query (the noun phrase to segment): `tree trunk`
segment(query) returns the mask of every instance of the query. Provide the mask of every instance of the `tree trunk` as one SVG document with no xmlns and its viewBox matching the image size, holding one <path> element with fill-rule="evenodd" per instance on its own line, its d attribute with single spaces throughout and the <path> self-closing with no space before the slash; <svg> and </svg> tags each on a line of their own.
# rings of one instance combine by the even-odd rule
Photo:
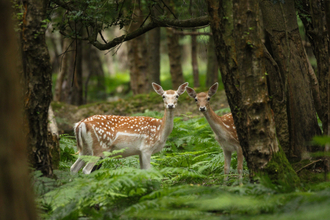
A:
<svg viewBox="0 0 330 220">
<path fill-rule="evenodd" d="M 170 71 L 172 83 L 172 88 L 178 88 L 183 82 L 184 84 L 184 79 L 182 70 L 181 61 L 181 47 L 179 43 L 179 35 L 172 33 L 175 31 L 171 28 L 166 28 L 167 37 L 168 53 L 170 65 Z"/>
<path fill-rule="evenodd" d="M 18 52 L 16 37 L 14 31 L 14 25 L 12 21 L 12 2 L 5 0 L 0 0 L 0 20 L 3 21 L 1 29 L 0 40 L 0 67 L 1 71 L 0 78 L 0 162 L 0 211 L 1 219 L 26 220 L 30 220 L 37 219 L 37 217 L 30 177 L 28 173 L 27 148 L 25 135 L 23 133 L 23 118 L 22 114 L 23 110 L 22 88 L 19 82 L 19 76 L 17 68 L 17 64 L 21 62 L 20 57 L 17 53 Z"/>
<path fill-rule="evenodd" d="M 59 139 L 60 139 L 59 135 L 58 128 L 54 113 L 52 108 L 50 104 L 48 114 L 48 146 L 49 146 L 52 157 L 52 161 L 53 169 L 59 169 L 60 157 L 60 148 Z"/>
<path fill-rule="evenodd" d="M 51 176 L 53 172 L 52 167 L 52 162 L 49 148 L 47 142 L 47 136 L 48 110 L 52 97 L 52 74 L 49 54 L 48 51 L 45 40 L 45 28 L 42 27 L 44 18 L 46 20 L 46 10 L 48 5 L 48 1 L 35 1 L 27 0 L 23 2 L 23 19 L 21 37 L 22 35 L 22 43 L 24 80 L 25 88 L 24 97 L 26 121 L 26 125 L 28 128 L 28 146 L 29 160 L 32 166 L 37 170 L 41 170 L 44 175 Z"/>
<path fill-rule="evenodd" d="M 328 48 L 329 44 L 328 39 L 327 30 L 325 13 L 322 9 L 322 2 L 324 1 L 318 0 L 313 1 L 305 0 L 300 0 L 297 6 L 298 13 L 300 18 L 303 23 L 308 39 L 312 46 L 313 52 L 317 61 L 317 75 L 318 81 L 316 86 L 319 87 L 318 95 L 318 99 L 313 98 L 315 103 L 319 98 L 319 102 L 315 104 L 316 109 L 319 116 L 322 122 L 324 134 L 328 134 L 328 126 L 327 128 L 328 121 L 327 112 L 328 106 L 327 102 L 328 98 L 327 94 L 328 92 L 328 77 L 330 69 L 329 51 Z"/>
<path fill-rule="evenodd" d="M 271 106 L 274 113 L 274 116 L 276 128 L 276 134 L 280 144 L 283 150 L 287 157 L 290 155 L 290 138 L 288 121 L 287 108 L 287 99 L 284 90 L 284 82 L 277 64 L 265 46 L 264 49 L 264 57 L 263 62 L 265 63 L 267 75 L 268 89 L 271 101 Z"/>
<path fill-rule="evenodd" d="M 83 57 L 84 62 L 82 62 L 86 65 L 87 75 L 86 73 L 82 74 L 85 75 L 85 88 L 84 103 L 87 103 L 88 92 L 88 84 L 90 84 L 90 80 L 91 76 L 94 80 L 91 82 L 97 82 L 93 84 L 96 89 L 94 93 L 95 94 L 91 94 L 94 96 L 94 99 L 101 100 L 105 100 L 106 98 L 106 92 L 105 77 L 104 72 L 102 66 L 102 62 L 100 58 L 99 52 L 96 48 L 91 45 L 85 45 L 84 48 L 86 48 L 83 52 L 84 56 Z"/>
<path fill-rule="evenodd" d="M 75 61 L 74 59 L 75 71 L 71 73 L 75 75 L 73 77 L 71 76 L 69 80 L 70 84 L 69 85 L 71 92 L 71 96 L 69 96 L 68 103 L 73 105 L 77 105 L 78 106 L 84 104 L 83 99 L 83 87 L 82 58 L 83 55 L 82 42 L 79 40 L 76 41 L 75 50 Z M 73 84 L 72 82 L 73 79 Z"/>
<path fill-rule="evenodd" d="M 151 85 L 152 81 L 160 85 L 161 84 L 160 79 L 160 65 L 161 61 L 160 56 L 160 48 L 161 34 L 161 30 L 160 28 L 156 28 L 148 32 L 149 36 L 148 51 L 149 58 L 148 62 L 149 66 L 148 72 L 149 88 L 150 91 L 153 90 Z M 151 14 L 151 20 L 153 21 L 154 18 L 159 18 L 160 15 L 164 14 L 164 10 L 160 5 L 159 3 L 157 4 L 153 4 L 153 6 L 149 9 Z"/>
<path fill-rule="evenodd" d="M 64 38 L 63 41 L 62 53 L 63 53 L 61 58 L 60 61 L 61 67 L 59 73 L 58 73 L 56 82 L 55 89 L 54 101 L 65 101 L 60 98 L 63 97 L 62 90 L 65 77 L 68 75 L 68 70 L 69 70 L 68 66 L 71 52 L 68 52 L 69 48 L 68 48 L 70 44 L 70 40 L 68 38 Z"/>
<path fill-rule="evenodd" d="M 210 35 L 209 40 L 208 48 L 207 53 L 207 63 L 206 82 L 206 87 L 210 87 L 212 85 L 216 82 L 218 82 L 218 65 L 215 51 L 215 47 L 214 40 L 212 35 Z"/>
<path fill-rule="evenodd" d="M 216 52 L 221 72 L 223 82 L 234 119 L 238 135 L 249 170 L 251 178 L 258 172 L 264 173 L 268 174 L 273 182 L 277 182 L 283 179 L 288 183 L 296 185 L 299 181 L 297 176 L 286 159 L 284 153 L 278 145 L 275 135 L 275 129 L 269 101 L 265 73 L 265 67 L 263 61 L 263 48 L 258 27 L 259 17 L 259 9 L 257 0 L 249 0 L 244 2 L 230 1 L 225 0 L 221 1 L 212 0 L 208 0 L 208 10 L 210 17 L 210 23 L 216 46 Z"/>
<path fill-rule="evenodd" d="M 148 67 L 147 48 L 146 44 L 145 35 L 142 35 L 128 42 L 127 41 L 128 47 L 128 56 L 130 68 L 130 82 L 132 91 L 134 95 L 137 94 L 148 93 L 148 84 L 149 84 L 147 75 Z M 131 23 L 128 28 L 130 31 L 138 29 L 142 23 L 144 18 L 140 6 L 140 1 L 137 0 L 134 13 L 132 15 L 132 19 Z"/>
<path fill-rule="evenodd" d="M 191 35 L 191 58 L 193 73 L 194 83 L 194 87 L 200 87 L 199 76 L 198 66 L 197 51 L 197 36 L 195 35 Z M 194 32 L 194 29 L 191 31 Z"/>
<path fill-rule="evenodd" d="M 149 69 L 148 74 L 150 90 L 151 90 L 151 82 L 154 82 L 160 85 L 160 32 L 161 28 L 156 28 L 148 32 L 149 36 L 149 41 L 148 45 L 149 51 L 148 50 L 149 58 Z"/>
<path fill-rule="evenodd" d="M 326 113 L 327 123 L 327 131 L 326 135 L 330 136 L 330 73 L 328 72 L 327 78 L 328 82 L 327 93 L 327 108 L 325 109 Z M 330 36 L 330 0 L 326 0 L 325 3 L 326 22 L 328 37 Z M 327 177 L 330 170 L 330 161 L 329 156 L 325 156 L 324 164 L 325 166 L 325 180 L 329 182 L 328 177 Z M 325 147 L 325 153 L 329 155 L 330 149 L 330 145 L 328 142 Z M 330 51 L 330 45 L 328 42 L 328 51 Z"/>
<path fill-rule="evenodd" d="M 284 121 L 279 123 L 288 123 L 290 138 L 290 148 L 284 150 L 290 154 L 286 156 L 292 161 L 298 161 L 308 156 L 306 147 L 311 140 L 313 136 L 322 134 L 317 123 L 316 112 L 313 103 L 313 98 L 310 90 L 309 69 L 307 58 L 302 43 L 298 28 L 293 0 L 287 0 L 284 5 L 279 1 L 275 3 L 268 0 L 262 0 L 260 5 L 263 16 L 263 20 L 266 36 L 270 43 L 271 50 L 270 52 L 279 68 L 279 73 L 284 82 L 282 88 L 284 88 L 285 94 L 287 98 L 287 102 L 288 122 Z M 279 113 L 275 110 L 275 116 Z"/>
</svg>

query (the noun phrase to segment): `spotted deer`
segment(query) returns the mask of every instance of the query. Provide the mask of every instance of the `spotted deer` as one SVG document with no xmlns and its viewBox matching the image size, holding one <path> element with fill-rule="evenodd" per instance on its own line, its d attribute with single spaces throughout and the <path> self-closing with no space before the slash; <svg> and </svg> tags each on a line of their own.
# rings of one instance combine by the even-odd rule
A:
<svg viewBox="0 0 330 220">
<path fill-rule="evenodd" d="M 150 163 L 151 155 L 160 151 L 161 151 L 165 144 L 167 138 L 172 131 L 173 127 L 174 112 L 179 96 L 184 93 L 188 83 L 181 84 L 177 91 L 171 90 L 164 91 L 162 87 L 156 83 L 152 83 L 153 88 L 163 99 L 165 107 L 164 115 L 162 119 L 158 119 L 150 117 L 136 116 L 94 115 L 75 124 L 74 130 L 77 142 L 77 147 L 79 151 L 79 157 L 71 167 L 71 173 L 77 173 L 84 165 L 83 173 L 88 174 L 91 172 L 96 162 L 90 162 L 85 165 L 85 163 L 80 156 L 87 155 L 102 157 L 104 151 L 110 151 L 125 149 L 123 153 L 119 153 L 123 158 L 134 155 L 139 155 L 140 166 L 142 170 L 150 168 Z"/>
<path fill-rule="evenodd" d="M 231 157 L 233 152 L 237 151 L 237 168 L 239 175 L 240 183 L 242 178 L 243 162 L 243 153 L 238 138 L 232 115 L 231 113 L 226 114 L 220 117 L 214 112 L 210 106 L 210 99 L 216 92 L 218 88 L 218 83 L 214 83 L 209 89 L 208 92 L 203 92 L 196 94 L 195 90 L 189 87 L 185 88 L 187 92 L 190 97 L 194 98 L 198 108 L 204 115 L 208 122 L 215 135 L 215 138 L 222 148 L 223 150 L 225 161 L 224 170 L 225 176 L 225 180 L 228 180 L 228 174 L 230 170 Z"/>
</svg>

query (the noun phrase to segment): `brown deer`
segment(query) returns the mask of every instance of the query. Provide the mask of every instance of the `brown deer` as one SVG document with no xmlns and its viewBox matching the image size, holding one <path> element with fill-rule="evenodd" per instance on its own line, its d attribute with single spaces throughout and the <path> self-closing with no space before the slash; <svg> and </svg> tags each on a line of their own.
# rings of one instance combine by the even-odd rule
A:
<svg viewBox="0 0 330 220">
<path fill-rule="evenodd" d="M 230 169 L 231 157 L 233 152 L 237 151 L 237 168 L 240 182 L 241 184 L 243 165 L 243 153 L 238 138 L 232 115 L 231 113 L 226 114 L 220 117 L 214 112 L 210 106 L 210 99 L 216 92 L 218 88 L 218 83 L 214 83 L 209 89 L 208 92 L 203 92 L 196 94 L 195 90 L 189 87 L 185 88 L 189 96 L 195 99 L 198 109 L 203 113 L 215 135 L 215 138 L 222 148 L 224 154 L 225 162 L 224 166 L 225 180 L 228 180 L 228 174 Z"/>
<path fill-rule="evenodd" d="M 90 162 L 85 165 L 85 162 L 79 157 L 82 155 L 87 155 L 101 157 L 103 157 L 103 151 L 110 151 L 125 149 L 122 153 L 116 154 L 124 157 L 122 158 L 134 155 L 139 155 L 141 169 L 147 169 L 151 167 L 150 163 L 151 155 L 162 150 L 165 144 L 167 138 L 172 131 L 173 128 L 174 110 L 177 104 L 178 97 L 185 92 L 188 82 L 180 85 L 177 91 L 171 90 L 164 91 L 162 87 L 156 83 L 152 83 L 153 88 L 157 94 L 161 95 L 163 99 L 165 107 L 164 115 L 162 119 L 158 119 L 150 117 L 136 116 L 132 117 L 126 116 L 104 115 L 95 115 L 82 120 L 75 124 L 74 130 L 77 141 L 77 147 L 79 151 L 79 156 L 75 163 L 71 166 L 71 173 L 77 173 L 84 165 L 83 173 L 88 174 L 91 172 L 96 162 Z"/>
</svg>

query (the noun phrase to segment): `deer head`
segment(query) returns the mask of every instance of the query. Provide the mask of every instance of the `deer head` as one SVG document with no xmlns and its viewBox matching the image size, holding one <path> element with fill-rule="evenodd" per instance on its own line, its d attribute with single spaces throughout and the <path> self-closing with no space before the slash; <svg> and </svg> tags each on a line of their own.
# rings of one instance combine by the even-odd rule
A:
<svg viewBox="0 0 330 220">
<path fill-rule="evenodd" d="M 184 83 L 181 85 L 179 87 L 177 91 L 171 90 L 164 91 L 162 87 L 156 83 L 153 82 L 152 85 L 155 92 L 163 97 L 165 108 L 169 109 L 173 109 L 176 107 L 179 96 L 185 92 L 187 85 L 188 87 L 188 82 Z"/>
<path fill-rule="evenodd" d="M 196 94 L 195 90 L 189 87 L 186 88 L 186 90 L 189 96 L 195 99 L 195 101 L 198 107 L 199 111 L 203 112 L 207 110 L 209 107 L 209 103 L 210 99 L 216 92 L 218 88 L 218 84 L 216 81 L 216 83 L 212 85 L 209 89 L 207 93 L 203 92 Z"/>
</svg>

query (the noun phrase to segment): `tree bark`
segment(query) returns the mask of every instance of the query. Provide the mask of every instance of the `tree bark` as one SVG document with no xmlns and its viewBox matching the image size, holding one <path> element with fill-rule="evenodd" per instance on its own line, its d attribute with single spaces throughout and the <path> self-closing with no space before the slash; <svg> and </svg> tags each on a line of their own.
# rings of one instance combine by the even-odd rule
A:
<svg viewBox="0 0 330 220">
<path fill-rule="evenodd" d="M 171 28 L 166 28 L 167 37 L 168 53 L 170 65 L 170 70 L 172 85 L 173 89 L 179 87 L 183 82 L 184 84 L 184 78 L 181 63 L 181 47 L 179 43 L 179 35 L 173 34 L 174 30 Z"/>
<path fill-rule="evenodd" d="M 268 0 L 262 0 L 260 5 L 263 16 L 263 22 L 266 34 L 266 38 L 270 41 L 271 54 L 278 65 L 281 77 L 284 81 L 283 86 L 287 100 L 288 121 L 283 121 L 279 123 L 288 123 L 290 138 L 290 148 L 284 150 L 288 153 L 287 158 L 292 161 L 298 161 L 308 156 L 307 151 L 307 146 L 313 136 L 322 134 L 317 123 L 316 112 L 313 103 L 313 99 L 310 87 L 310 81 L 308 77 L 309 66 L 305 52 L 298 29 L 297 22 L 293 0 L 287 0 L 284 5 L 279 1 L 275 3 Z M 275 112 L 276 116 L 279 112 Z"/>
<path fill-rule="evenodd" d="M 158 27 L 154 29 L 149 31 L 149 35 L 148 52 L 149 57 L 148 64 L 149 64 L 148 68 L 148 74 L 149 86 L 148 90 L 151 91 L 153 90 L 151 84 L 153 82 L 157 83 L 157 84 L 161 85 L 160 78 L 160 66 L 161 64 L 160 53 L 161 31 L 160 27 Z M 160 15 L 164 14 L 164 11 L 162 7 L 158 4 L 154 4 L 150 9 L 151 17 L 151 21 L 152 21 L 156 18 L 158 19 Z"/>
<path fill-rule="evenodd" d="M 52 97 L 52 74 L 49 54 L 48 51 L 45 40 L 45 28 L 41 27 L 44 23 L 43 21 L 46 17 L 46 11 L 48 4 L 48 0 L 40 1 L 23 0 L 23 20 L 21 33 L 23 60 L 23 76 L 25 88 L 24 96 L 26 122 L 28 141 L 28 145 L 29 161 L 34 168 L 41 171 L 46 176 L 51 176 L 53 172 L 52 167 L 52 162 L 49 147 L 47 143 L 47 134 L 48 110 Z"/>
<path fill-rule="evenodd" d="M 207 53 L 207 63 L 206 82 L 206 87 L 210 87 L 211 86 L 216 82 L 218 82 L 218 65 L 215 51 L 215 47 L 214 40 L 212 35 L 210 35 L 209 40 L 208 48 Z"/>
<path fill-rule="evenodd" d="M 160 32 L 160 28 L 156 28 L 150 31 L 149 32 L 149 41 L 148 45 L 149 51 L 148 50 L 149 58 L 149 67 L 148 71 L 149 85 L 150 86 L 149 90 L 151 90 L 151 82 L 154 82 L 160 85 Z"/>
<path fill-rule="evenodd" d="M 56 82 L 55 89 L 54 101 L 65 101 L 60 97 L 63 97 L 62 90 L 65 77 L 68 75 L 68 70 L 69 70 L 68 66 L 71 52 L 68 52 L 70 43 L 70 41 L 68 38 L 64 38 L 63 41 L 62 52 L 62 56 L 60 60 L 61 67 L 59 73 L 58 73 Z"/>
<path fill-rule="evenodd" d="M 88 92 L 92 92 L 88 90 L 88 86 L 90 83 L 90 78 L 92 77 L 96 83 L 92 83 L 96 89 L 96 91 L 92 94 L 91 95 L 95 98 L 93 99 L 101 100 L 105 100 L 106 98 L 106 92 L 105 77 L 104 72 L 102 66 L 102 62 L 100 58 L 99 51 L 94 47 L 90 45 L 86 45 L 84 42 L 84 48 L 86 48 L 83 52 L 84 56 L 83 57 L 84 62 L 83 62 L 87 67 L 85 68 L 87 73 L 83 74 L 84 76 L 85 74 L 85 84 L 84 93 L 85 91 L 84 99 L 84 103 L 88 102 L 87 97 L 88 99 Z"/>
<path fill-rule="evenodd" d="M 145 39 L 145 35 L 142 35 L 128 42 L 128 57 L 130 68 L 130 82 L 132 91 L 134 95 L 139 94 L 146 93 L 148 92 L 148 88 L 149 87 L 145 86 L 149 84 L 147 75 L 148 67 L 147 48 Z M 131 30 L 136 30 L 142 24 L 143 20 L 143 16 L 142 11 L 139 6 L 140 2 L 139 0 L 136 4 L 134 13 L 132 15 L 132 19 L 131 23 L 127 28 Z"/>
<path fill-rule="evenodd" d="M 70 83 L 68 85 L 71 91 L 70 95 L 68 98 L 67 103 L 78 106 L 84 104 L 83 99 L 83 79 L 82 62 L 83 50 L 82 45 L 82 41 L 77 39 L 76 43 L 75 48 L 74 66 L 75 65 L 74 71 L 71 73 L 75 76 L 71 76 L 69 80 Z"/>
<path fill-rule="evenodd" d="M 258 27 L 259 17 L 259 5 L 257 0 L 250 0 L 243 2 L 222 0 L 224 1 L 208 0 L 208 10 L 210 17 L 210 23 L 216 46 L 216 52 L 227 97 L 234 119 L 236 128 L 242 149 L 249 168 L 251 178 L 259 172 L 268 174 L 273 182 L 277 182 L 290 173 L 290 178 L 285 179 L 288 183 L 296 185 L 299 181 L 295 173 L 286 159 L 284 153 L 278 145 L 275 135 L 275 127 L 268 96 L 268 91 L 265 74 L 266 70 L 263 62 L 263 48 Z"/>
<path fill-rule="evenodd" d="M 2 25 L 0 35 L 0 67 L 1 71 L 0 78 L 0 165 L 0 211 L 1 219 L 26 220 L 32 220 L 37 219 L 36 209 L 34 201 L 34 196 L 28 171 L 28 167 L 26 138 L 23 132 L 23 107 L 22 88 L 19 82 L 19 72 L 17 66 L 21 61 L 17 46 L 17 37 L 14 32 L 14 26 L 12 18 L 12 2 L 5 0 L 0 0 L 0 18 Z"/>
<path fill-rule="evenodd" d="M 287 98 L 285 94 L 284 87 L 284 82 L 281 73 L 277 64 L 265 46 L 264 48 L 264 57 L 263 62 L 265 63 L 267 74 L 268 89 L 271 101 L 271 106 L 274 113 L 275 124 L 276 128 L 276 134 L 280 144 L 287 157 L 290 155 L 290 139 L 288 119 L 287 110 Z M 268 45 L 268 42 L 265 43 Z"/>
<path fill-rule="evenodd" d="M 52 108 L 50 104 L 48 114 L 48 141 L 47 141 L 52 157 L 52 161 L 53 169 L 59 169 L 60 159 L 60 148 L 59 139 L 60 139 L 59 135 L 58 128 L 54 113 Z"/>
<path fill-rule="evenodd" d="M 325 11 L 322 10 L 323 1 L 319 0 L 312 1 L 306 0 L 297 1 L 296 7 L 298 14 L 300 18 L 303 23 L 307 37 L 312 46 L 313 52 L 317 61 L 317 78 L 316 83 L 312 84 L 312 86 L 316 87 L 317 91 L 313 92 L 313 96 L 320 96 L 315 98 L 314 97 L 315 107 L 321 120 L 324 134 L 328 134 L 328 126 L 327 128 L 328 120 L 327 112 L 328 106 L 327 102 L 328 98 L 328 77 L 330 69 L 329 51 L 328 47 L 329 45 L 327 31 Z M 314 70 L 311 74 L 315 75 Z"/>
<path fill-rule="evenodd" d="M 327 97 L 327 108 L 325 109 L 327 116 L 327 135 L 330 136 L 330 74 L 328 71 L 327 80 L 328 78 Z M 330 36 L 330 0 L 326 0 L 325 3 L 326 22 L 328 37 Z M 325 156 L 324 162 L 325 166 L 325 180 L 328 181 L 328 174 L 330 170 L 330 161 L 329 156 Z M 328 155 L 330 151 L 330 150 L 330 143 L 326 144 L 324 152 L 325 151 Z M 330 45 L 328 42 L 328 51 L 330 51 Z"/>
<path fill-rule="evenodd" d="M 194 87 L 200 87 L 199 76 L 198 66 L 197 51 L 197 36 L 195 35 L 191 35 L 191 58 L 193 73 L 194 83 Z M 192 33 L 194 30 L 193 28 Z"/>
</svg>

